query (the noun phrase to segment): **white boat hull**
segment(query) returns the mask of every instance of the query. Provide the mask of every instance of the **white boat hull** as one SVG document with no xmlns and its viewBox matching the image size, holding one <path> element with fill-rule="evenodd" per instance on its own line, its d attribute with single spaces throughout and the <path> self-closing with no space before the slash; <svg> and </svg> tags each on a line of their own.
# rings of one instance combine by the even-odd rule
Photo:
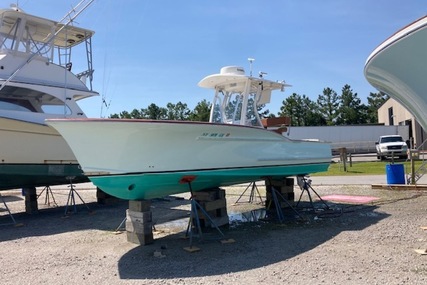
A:
<svg viewBox="0 0 427 285">
<path fill-rule="evenodd" d="M 425 130 L 427 130 L 427 82 L 426 78 L 427 72 L 427 17 L 424 17 L 407 26 L 393 35 L 374 50 L 368 58 L 365 67 L 365 76 L 371 85 L 395 99 L 411 112 Z"/>
<path fill-rule="evenodd" d="M 159 197 L 170 194 L 188 191 L 188 185 L 182 185 L 181 178 L 189 176 L 199 176 L 192 182 L 193 190 L 197 191 L 201 189 L 259 180 L 266 176 L 283 177 L 326 170 L 331 160 L 330 144 L 311 142 L 290 141 L 279 134 L 259 128 L 234 125 L 171 121 L 119 120 L 94 119 L 64 120 L 47 120 L 47 123 L 59 131 L 71 147 L 84 171 L 94 183 L 104 191 L 118 197 L 128 199 L 141 199 Z"/>
<path fill-rule="evenodd" d="M 25 187 L 44 186 L 69 183 L 67 176 L 76 176 L 75 182 L 89 180 L 83 174 L 73 153 L 63 138 L 52 128 L 46 125 L 42 125 L 15 120 L 8 119 L 0 117 L 0 190 Z"/>
<path fill-rule="evenodd" d="M 64 139 L 60 136 L 56 130 L 46 125 L 42 125 L 15 120 L 8 119 L 0 117 L 0 157 L 1 163 L 16 164 L 22 164 L 27 163 L 32 164 L 55 163 L 77 163 L 75 156 Z"/>
</svg>

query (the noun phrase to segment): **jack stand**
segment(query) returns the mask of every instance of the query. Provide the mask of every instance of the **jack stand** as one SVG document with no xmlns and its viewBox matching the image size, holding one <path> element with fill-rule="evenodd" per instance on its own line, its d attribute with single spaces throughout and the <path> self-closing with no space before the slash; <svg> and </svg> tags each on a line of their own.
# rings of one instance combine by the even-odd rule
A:
<svg viewBox="0 0 427 285">
<path fill-rule="evenodd" d="M 195 251 L 192 247 L 193 237 L 193 233 L 196 228 L 200 238 L 202 238 L 202 232 L 198 212 L 199 208 L 202 212 L 221 235 L 224 239 L 225 236 L 216 224 L 208 214 L 198 202 L 194 198 L 191 183 L 197 177 L 193 176 L 184 176 L 180 181 L 181 184 L 188 183 L 189 188 L 191 196 L 190 195 L 191 204 L 191 208 L 190 217 L 187 228 L 185 236 L 190 238 L 190 246 L 187 251 Z M 196 223 L 194 226 L 194 222 Z"/>
<path fill-rule="evenodd" d="M 40 194 L 37 197 L 37 199 L 42 195 L 45 190 L 46 192 L 45 199 L 45 203 L 43 204 L 50 206 L 50 196 L 52 199 L 53 203 L 56 207 L 58 206 L 53 195 L 53 193 L 50 187 L 51 186 L 47 186 L 45 187 L 44 187 Z"/>
<path fill-rule="evenodd" d="M 281 224 L 284 220 L 284 216 L 283 211 L 280 204 L 279 197 L 282 201 L 286 202 L 290 209 L 295 213 L 302 219 L 304 218 L 295 210 L 295 209 L 289 202 L 289 201 L 284 198 L 278 190 L 276 190 L 273 186 L 271 187 L 272 199 L 273 200 L 276 210 L 277 216 L 279 220 L 279 221 Z"/>
<path fill-rule="evenodd" d="M 306 176 L 297 176 L 297 184 L 300 186 L 301 192 L 299 199 L 296 205 L 297 208 L 299 204 L 304 193 L 306 191 L 309 198 L 310 204 L 312 209 L 315 210 L 315 208 L 313 202 L 312 197 L 310 193 L 310 188 L 314 193 L 325 206 L 329 210 L 330 208 L 326 203 L 314 189 L 312 188 L 311 183 L 311 179 L 307 179 Z"/>
<path fill-rule="evenodd" d="M 263 201 L 257 186 L 256 187 L 256 182 L 251 182 L 246 188 L 244 191 L 239 197 L 234 204 L 240 203 L 239 202 L 240 200 L 249 188 L 251 187 L 251 194 L 250 192 L 248 203 L 253 203 L 256 197 L 258 197 L 260 201 L 259 203 L 262 204 L 263 202 Z M 256 192 L 258 196 L 255 195 L 255 190 Z"/>
<path fill-rule="evenodd" d="M 11 212 L 6 203 L 6 202 L 0 192 L 0 198 L 1 198 L 4 205 L 8 213 L 12 220 L 12 223 L 8 223 L 2 224 L 0 225 L 17 225 L 17 224 Z"/>
<path fill-rule="evenodd" d="M 72 183 L 72 179 L 76 178 L 73 176 L 69 176 L 71 177 L 67 177 L 70 181 L 70 190 L 68 196 L 67 203 L 65 209 L 64 216 L 67 216 L 68 210 L 69 205 L 71 204 L 73 207 L 73 213 L 77 213 L 77 210 L 75 200 L 75 195 L 79 196 L 78 197 L 84 205 L 85 205 L 89 212 L 91 212 L 91 210 L 78 193 L 74 188 L 74 186 Z"/>
<path fill-rule="evenodd" d="M 190 219 L 187 228 L 186 233 L 186 237 L 190 236 L 190 248 L 192 247 L 193 233 L 195 229 L 196 228 L 199 235 L 199 238 L 202 238 L 202 234 L 200 222 L 198 213 L 198 209 L 200 209 L 204 215 L 208 218 L 211 223 L 221 235 L 224 239 L 226 237 L 225 236 L 219 228 L 214 222 L 208 214 L 203 208 L 193 197 L 192 192 L 191 195 L 191 208 Z M 194 224 L 194 219 L 196 224 L 195 226 Z"/>
<path fill-rule="evenodd" d="M 126 222 L 127 218 L 126 216 L 119 225 L 114 232 L 116 233 L 120 233 L 120 230 L 125 222 Z"/>
</svg>

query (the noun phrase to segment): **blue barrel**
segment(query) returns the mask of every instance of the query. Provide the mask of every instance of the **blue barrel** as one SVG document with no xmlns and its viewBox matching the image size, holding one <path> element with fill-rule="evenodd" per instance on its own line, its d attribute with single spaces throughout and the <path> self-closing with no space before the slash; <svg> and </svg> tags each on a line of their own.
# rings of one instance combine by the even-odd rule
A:
<svg viewBox="0 0 427 285">
<path fill-rule="evenodd" d="M 387 184 L 406 184 L 405 182 L 404 165 L 402 164 L 388 164 L 386 166 Z"/>
</svg>

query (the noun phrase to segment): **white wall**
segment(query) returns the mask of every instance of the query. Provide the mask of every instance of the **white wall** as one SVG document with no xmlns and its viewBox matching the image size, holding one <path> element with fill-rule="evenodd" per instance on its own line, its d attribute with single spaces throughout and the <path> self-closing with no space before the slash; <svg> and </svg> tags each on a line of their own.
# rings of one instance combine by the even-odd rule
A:
<svg viewBox="0 0 427 285">
<path fill-rule="evenodd" d="M 330 142 L 333 149 L 345 147 L 351 152 L 355 153 L 362 152 L 375 152 L 375 143 L 381 135 L 401 135 L 405 141 L 409 139 L 409 126 L 395 126 L 373 125 L 353 125 L 351 126 L 316 126 L 298 127 L 294 126 L 290 127 L 288 138 L 296 140 L 303 140 L 301 139 L 316 140 Z"/>
</svg>

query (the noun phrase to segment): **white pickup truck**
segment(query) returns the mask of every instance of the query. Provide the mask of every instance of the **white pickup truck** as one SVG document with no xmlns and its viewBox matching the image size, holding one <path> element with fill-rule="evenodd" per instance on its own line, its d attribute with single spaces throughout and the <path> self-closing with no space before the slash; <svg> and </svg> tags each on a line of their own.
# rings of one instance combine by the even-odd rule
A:
<svg viewBox="0 0 427 285">
<path fill-rule="evenodd" d="M 392 157 L 390 156 L 398 157 L 403 159 L 407 159 L 408 155 L 407 154 L 408 147 L 401 136 L 399 135 L 387 135 L 385 136 L 380 136 L 380 137 L 377 143 L 376 141 L 376 146 L 377 158 L 381 160 L 384 160 L 387 156 Z"/>
</svg>

